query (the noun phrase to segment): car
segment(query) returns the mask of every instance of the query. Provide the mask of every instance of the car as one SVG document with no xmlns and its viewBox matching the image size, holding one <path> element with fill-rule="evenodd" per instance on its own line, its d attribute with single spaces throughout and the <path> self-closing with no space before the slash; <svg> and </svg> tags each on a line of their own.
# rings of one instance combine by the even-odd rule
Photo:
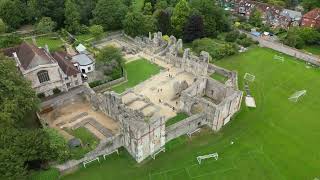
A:
<svg viewBox="0 0 320 180">
<path fill-rule="evenodd" d="M 88 78 L 88 76 L 84 73 L 82 73 L 81 76 L 84 80 L 87 80 Z"/>
</svg>

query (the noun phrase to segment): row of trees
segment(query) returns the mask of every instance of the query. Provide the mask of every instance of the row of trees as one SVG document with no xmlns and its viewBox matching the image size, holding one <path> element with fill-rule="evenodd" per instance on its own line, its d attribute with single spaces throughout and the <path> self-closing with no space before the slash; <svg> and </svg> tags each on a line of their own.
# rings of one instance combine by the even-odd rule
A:
<svg viewBox="0 0 320 180">
<path fill-rule="evenodd" d="M 308 28 L 297 27 L 289 29 L 285 36 L 281 39 L 282 42 L 287 45 L 290 46 L 300 49 L 304 47 L 306 45 L 314 45 L 320 42 L 320 29 L 318 30 L 317 30 L 313 28 Z"/>
<path fill-rule="evenodd" d="M 231 28 L 231 24 L 225 11 L 216 5 L 215 1 L 209 0 L 194 0 L 189 3 L 187 0 L 180 0 L 173 6 L 169 4 L 164 0 L 158 0 L 160 1 L 146 2 L 143 11 L 137 11 L 131 10 L 126 16 L 123 25 L 123 27 L 126 33 L 132 36 L 146 35 L 149 32 L 160 30 L 164 34 L 172 34 L 179 38 L 183 38 L 185 41 L 189 42 L 202 37 L 216 37 L 221 32 L 229 31 Z"/>
<path fill-rule="evenodd" d="M 65 140 L 53 130 L 34 128 L 27 128 L 26 117 L 30 118 L 30 112 L 35 112 L 39 105 L 39 101 L 29 82 L 22 77 L 18 71 L 13 61 L 0 54 L 0 124 L 0 175 L 0 179 L 7 177 L 18 179 L 26 176 L 28 169 L 37 168 L 46 162 L 52 160 L 64 160 L 69 157 Z"/>
</svg>

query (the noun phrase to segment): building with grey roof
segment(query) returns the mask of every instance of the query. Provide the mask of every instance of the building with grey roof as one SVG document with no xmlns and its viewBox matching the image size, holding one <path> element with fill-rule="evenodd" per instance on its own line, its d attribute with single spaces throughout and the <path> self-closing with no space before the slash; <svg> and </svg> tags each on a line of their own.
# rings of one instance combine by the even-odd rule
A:
<svg viewBox="0 0 320 180">
<path fill-rule="evenodd" d="M 94 71 L 95 67 L 95 62 L 92 56 L 91 58 L 90 55 L 84 54 L 79 54 L 74 56 L 73 56 L 71 61 L 74 63 L 77 63 L 79 66 L 79 68 L 82 73 L 86 73 Z"/>
</svg>

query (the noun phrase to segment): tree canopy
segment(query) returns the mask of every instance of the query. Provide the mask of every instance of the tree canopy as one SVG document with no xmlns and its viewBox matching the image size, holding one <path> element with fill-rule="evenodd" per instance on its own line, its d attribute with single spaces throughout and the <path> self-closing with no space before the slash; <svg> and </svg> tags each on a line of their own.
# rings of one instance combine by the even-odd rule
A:
<svg viewBox="0 0 320 180">
<path fill-rule="evenodd" d="M 68 31 L 72 33 L 79 33 L 80 29 L 80 21 L 81 19 L 78 5 L 76 3 L 74 0 L 66 0 L 65 5 L 65 26 Z"/>
<path fill-rule="evenodd" d="M 36 30 L 39 32 L 44 33 L 48 33 L 53 31 L 56 26 L 56 23 L 53 21 L 52 20 L 50 17 L 43 17 L 36 26 Z"/>
<path fill-rule="evenodd" d="M 178 37 L 182 37 L 183 32 L 183 28 L 184 28 L 186 24 L 191 11 L 188 2 L 185 0 L 180 0 L 176 6 L 175 6 L 171 19 L 172 26 L 172 30 L 173 30 L 175 35 Z"/>
</svg>

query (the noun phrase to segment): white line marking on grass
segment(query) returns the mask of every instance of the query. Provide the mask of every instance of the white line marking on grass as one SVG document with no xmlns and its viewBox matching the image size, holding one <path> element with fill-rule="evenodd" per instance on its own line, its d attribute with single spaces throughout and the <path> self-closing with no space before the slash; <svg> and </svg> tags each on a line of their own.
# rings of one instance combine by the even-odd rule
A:
<svg viewBox="0 0 320 180">
<path fill-rule="evenodd" d="M 191 176 L 189 171 L 187 167 L 185 168 L 184 168 L 187 173 L 189 178 L 192 178 L 192 176 Z"/>
<path fill-rule="evenodd" d="M 196 176 L 192 177 L 191 175 L 191 179 L 197 178 L 205 176 L 212 174 L 220 173 L 224 173 L 235 169 L 233 168 L 228 168 L 228 169 L 213 171 L 215 172 L 206 173 Z"/>
</svg>

